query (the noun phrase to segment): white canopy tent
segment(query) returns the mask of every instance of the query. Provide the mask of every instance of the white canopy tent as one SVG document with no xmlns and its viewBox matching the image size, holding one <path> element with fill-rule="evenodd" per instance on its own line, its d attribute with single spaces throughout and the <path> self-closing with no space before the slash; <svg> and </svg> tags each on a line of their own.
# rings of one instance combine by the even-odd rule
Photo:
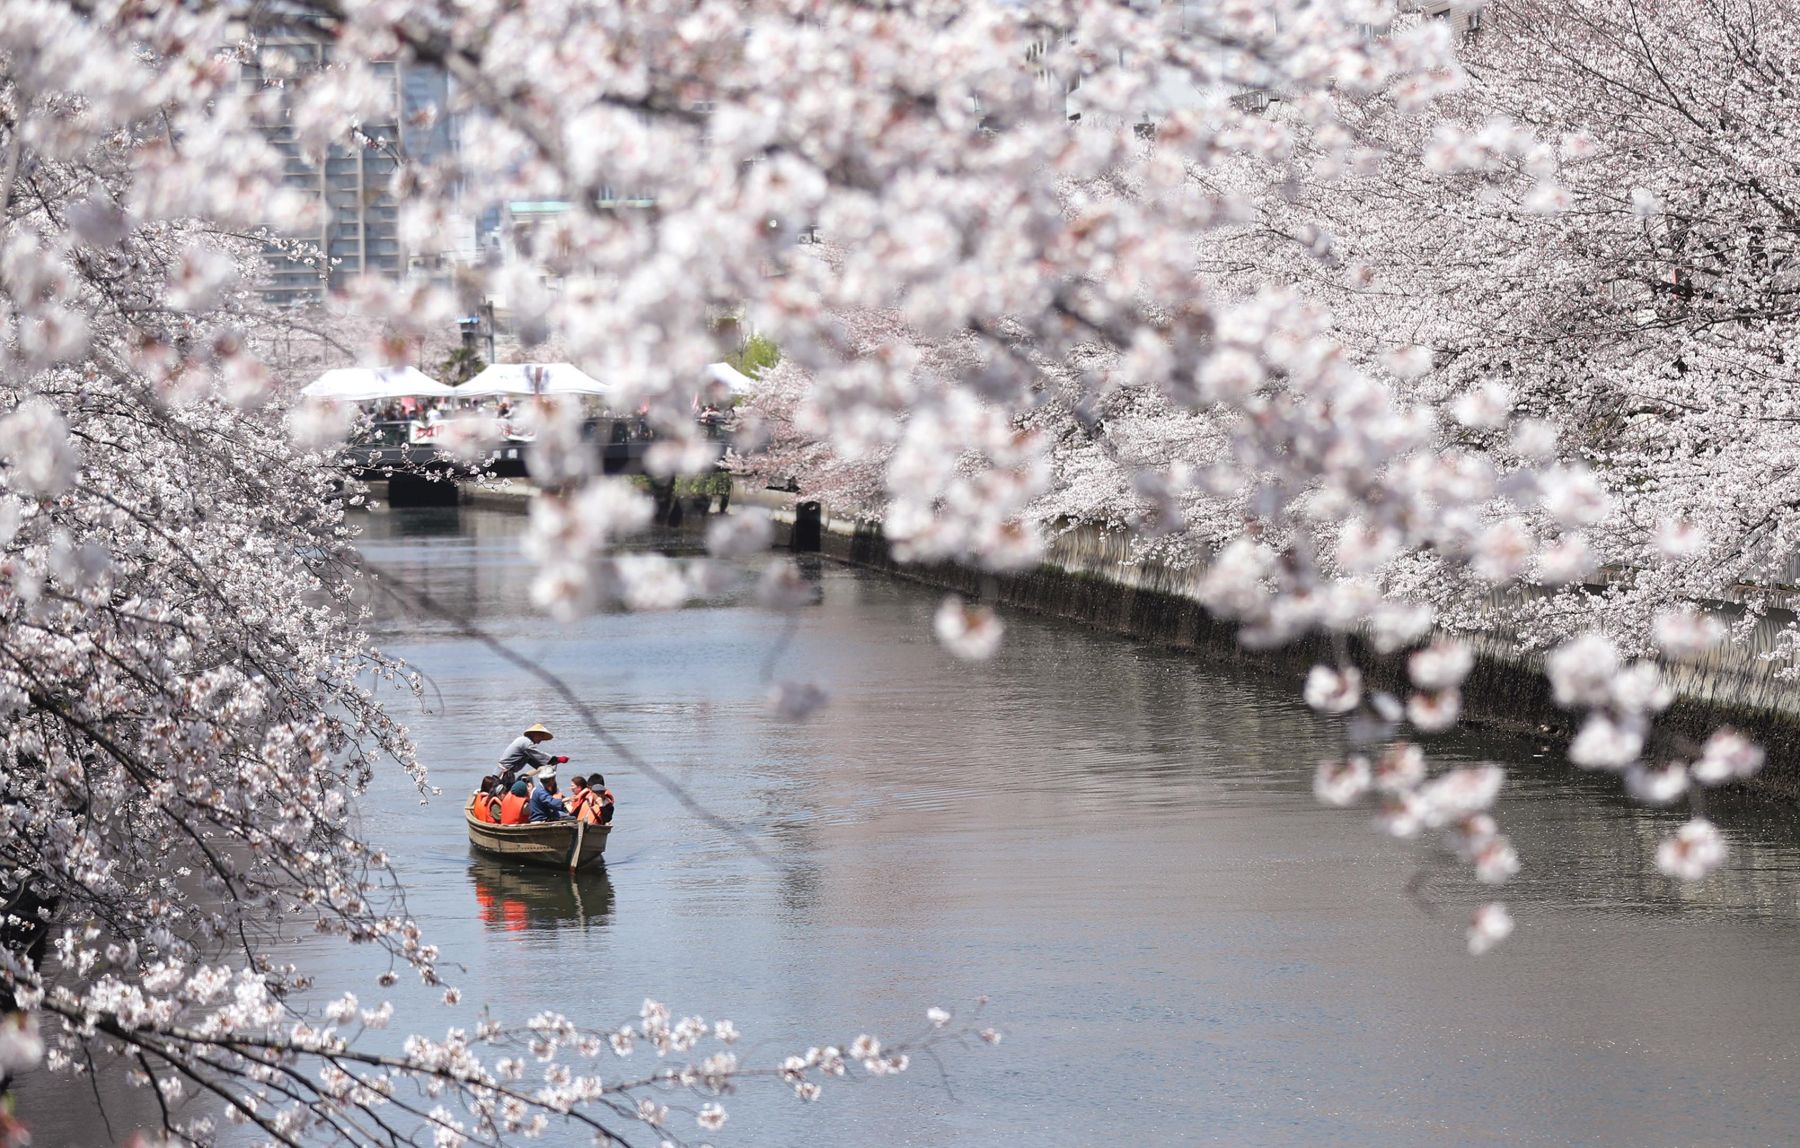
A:
<svg viewBox="0 0 1800 1148">
<path fill-rule="evenodd" d="M 301 391 L 302 396 L 315 399 L 355 402 L 408 397 L 447 397 L 456 393 L 451 387 L 430 378 L 415 368 L 408 366 L 400 368 L 353 367 L 329 370 Z"/>
<path fill-rule="evenodd" d="M 499 395 L 603 396 L 611 392 L 611 387 L 593 378 L 569 363 L 492 364 L 472 379 L 456 388 L 454 392 L 457 396 L 473 397 Z"/>
<path fill-rule="evenodd" d="M 753 391 L 757 380 L 740 372 L 723 361 L 709 364 L 702 373 L 703 384 L 718 384 L 728 389 L 733 396 L 747 395 Z"/>
</svg>

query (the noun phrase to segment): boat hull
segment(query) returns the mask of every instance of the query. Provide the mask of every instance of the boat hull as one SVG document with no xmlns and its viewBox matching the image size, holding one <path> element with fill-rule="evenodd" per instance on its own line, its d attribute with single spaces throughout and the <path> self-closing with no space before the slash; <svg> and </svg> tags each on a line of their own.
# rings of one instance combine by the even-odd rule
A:
<svg viewBox="0 0 1800 1148">
<path fill-rule="evenodd" d="M 519 825 L 499 825 L 478 821 L 465 812 L 465 819 L 471 846 L 487 855 L 521 863 L 574 871 L 596 864 L 602 858 L 611 826 L 590 824 L 575 819 Z"/>
</svg>

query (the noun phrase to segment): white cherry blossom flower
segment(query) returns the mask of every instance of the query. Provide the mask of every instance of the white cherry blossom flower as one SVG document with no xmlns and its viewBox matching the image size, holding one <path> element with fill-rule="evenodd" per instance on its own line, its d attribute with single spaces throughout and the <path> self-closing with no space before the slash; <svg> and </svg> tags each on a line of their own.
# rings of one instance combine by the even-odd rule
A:
<svg viewBox="0 0 1800 1148">
<path fill-rule="evenodd" d="M 1511 444 L 1512 450 L 1523 458 L 1536 462 L 1546 461 L 1554 457 L 1560 431 L 1554 422 L 1537 418 L 1525 418 L 1515 422 L 1512 429 Z"/>
<path fill-rule="evenodd" d="M 1453 401 L 1450 408 L 1453 418 L 1462 425 L 1474 429 L 1494 429 L 1504 426 L 1509 418 L 1513 400 L 1511 393 L 1503 385 L 1488 383 L 1464 394 Z"/>
<path fill-rule="evenodd" d="M 1535 186 L 1525 197 L 1521 204 L 1527 212 L 1546 215 L 1559 214 L 1569 209 L 1573 204 L 1573 197 L 1567 189 L 1552 181 L 1544 181 Z"/>
<path fill-rule="evenodd" d="M 1514 920 L 1504 904 L 1499 902 L 1492 902 L 1483 905 L 1476 910 L 1466 934 L 1468 950 L 1473 955 L 1482 955 L 1510 936 L 1515 928 Z"/>
<path fill-rule="evenodd" d="M 1671 762 L 1661 767 L 1652 767 L 1641 764 L 1633 764 L 1625 771 L 1625 785 L 1627 793 L 1636 800 L 1648 805 L 1665 806 L 1677 800 L 1688 791 L 1690 782 L 1687 766 L 1680 762 Z"/>
<path fill-rule="evenodd" d="M 1477 577 L 1489 582 L 1504 582 L 1516 577 L 1524 571 L 1534 554 L 1534 542 L 1524 524 L 1516 519 L 1506 519 L 1491 525 L 1476 539 L 1473 550 L 1472 570 Z"/>
<path fill-rule="evenodd" d="M 773 539 L 774 529 L 772 520 L 766 511 L 751 509 L 727 515 L 721 515 L 708 524 L 706 532 L 706 548 L 713 556 L 726 559 L 736 559 L 748 557 L 768 549 Z"/>
<path fill-rule="evenodd" d="M 1403 379 L 1417 378 L 1429 372 L 1433 364 L 1433 354 L 1430 348 L 1414 345 L 1390 348 L 1381 357 L 1382 366 L 1391 374 Z"/>
<path fill-rule="evenodd" d="M 819 598 L 819 590 L 815 583 L 807 580 L 793 560 L 782 558 L 770 561 L 765 567 L 756 590 L 757 603 L 771 609 L 790 611 L 814 604 Z"/>
<path fill-rule="evenodd" d="M 1644 740 L 1641 725 L 1637 722 L 1615 719 L 1607 714 L 1596 712 L 1589 716 L 1570 744 L 1568 755 L 1571 762 L 1584 769 L 1621 770 L 1636 761 L 1643 748 Z"/>
<path fill-rule="evenodd" d="M 940 643 L 955 656 L 967 661 L 982 661 L 992 656 L 999 647 L 1005 628 L 990 606 L 967 603 L 957 595 L 950 595 L 941 604 L 934 617 L 934 631 Z"/>
<path fill-rule="evenodd" d="M 1714 617 L 1689 609 L 1658 612 L 1652 624 L 1652 637 L 1664 654 L 1671 658 L 1691 658 L 1706 652 L 1724 639 L 1726 634 L 1725 626 Z"/>
<path fill-rule="evenodd" d="M 1424 752 L 1418 745 L 1408 742 L 1398 741 L 1389 745 L 1377 759 L 1372 772 L 1372 785 L 1378 791 L 1385 794 L 1408 792 L 1416 788 L 1425 778 L 1427 770 Z"/>
<path fill-rule="evenodd" d="M 1240 405 L 1252 395 L 1261 384 L 1265 376 L 1264 370 L 1253 355 L 1239 348 L 1226 346 L 1216 351 L 1203 363 L 1199 376 L 1201 385 L 1200 396 L 1204 402 Z"/>
<path fill-rule="evenodd" d="M 1592 576 L 1598 567 L 1598 559 L 1586 539 L 1580 535 L 1569 535 L 1538 552 L 1536 564 L 1536 578 L 1541 584 L 1556 587 L 1582 582 Z"/>
<path fill-rule="evenodd" d="M 1434 612 L 1430 606 L 1419 603 L 1383 602 L 1370 617 L 1370 642 L 1379 653 L 1391 653 L 1408 645 L 1430 632 L 1434 619 Z"/>
<path fill-rule="evenodd" d="M 1651 537 L 1651 546 L 1655 553 L 1665 560 L 1674 562 L 1687 560 L 1703 553 L 1708 544 L 1707 532 L 1694 522 L 1681 518 L 1665 517 L 1657 522 Z"/>
<path fill-rule="evenodd" d="M 24 1012 L 14 1012 L 0 1019 L 0 1079 L 16 1076 L 37 1068 L 45 1055 L 45 1045 L 39 1033 L 35 1016 Z"/>
<path fill-rule="evenodd" d="M 1611 684 L 1611 702 L 1620 712 L 1628 714 L 1646 714 L 1660 712 L 1668 708 L 1674 697 L 1673 690 L 1663 678 L 1660 668 L 1654 662 L 1641 660 L 1633 662 L 1618 673 Z"/>
<path fill-rule="evenodd" d="M 1474 813 L 1483 812 L 1491 807 L 1504 782 L 1505 771 L 1494 764 L 1453 769 L 1427 782 L 1418 790 L 1417 795 L 1423 805 L 1422 815 L 1427 826 L 1436 828 Z"/>
<path fill-rule="evenodd" d="M 1565 527 L 1591 526 L 1604 520 L 1611 507 L 1611 500 L 1593 472 L 1582 466 L 1560 466 L 1549 468 L 1540 473 L 1539 480 L 1543 508 L 1558 522 Z"/>
<path fill-rule="evenodd" d="M 1429 809 L 1426 801 L 1415 792 L 1402 791 L 1384 795 L 1376 819 L 1376 824 L 1383 832 L 1398 838 L 1410 838 L 1416 836 L 1426 826 Z"/>
<path fill-rule="evenodd" d="M 1565 708 L 1602 706 L 1610 702 L 1612 681 L 1619 669 L 1619 656 L 1616 646 L 1602 634 L 1590 632 L 1579 636 L 1552 651 L 1546 661 L 1546 672 L 1550 679 L 1556 704 Z"/>
<path fill-rule="evenodd" d="M 1406 715 L 1409 722 L 1422 732 L 1440 732 L 1452 728 L 1459 719 L 1461 710 L 1461 692 L 1455 689 L 1446 689 L 1430 693 L 1416 692 L 1408 696 L 1406 707 Z"/>
<path fill-rule="evenodd" d="M 1480 849 L 1498 836 L 1498 825 L 1494 818 L 1486 813 L 1473 813 L 1447 824 L 1443 834 L 1445 847 L 1462 859 L 1473 862 Z"/>
<path fill-rule="evenodd" d="M 1309 672 L 1303 691 L 1304 701 L 1314 709 L 1328 713 L 1344 713 L 1353 709 L 1359 704 L 1361 693 L 1361 673 L 1353 667 L 1346 667 L 1340 670 L 1316 664 Z"/>
<path fill-rule="evenodd" d="M 848 1049 L 848 1054 L 852 1059 L 861 1060 L 868 1060 L 881 1056 L 881 1044 L 879 1040 L 868 1034 L 862 1034 L 853 1040 Z"/>
<path fill-rule="evenodd" d="M 677 609 L 686 603 L 690 595 L 690 587 L 680 562 L 663 555 L 651 553 L 621 554 L 613 559 L 613 569 L 617 577 L 619 598 L 632 610 L 645 611 Z"/>
<path fill-rule="evenodd" d="M 1474 666 L 1473 654 L 1465 643 L 1450 638 L 1434 642 L 1411 655 L 1408 660 L 1408 672 L 1413 684 L 1421 690 L 1438 691 L 1459 686 Z"/>
<path fill-rule="evenodd" d="M 1477 880 L 1487 884 L 1504 884 L 1519 872 L 1520 860 L 1509 839 L 1504 835 L 1496 834 L 1487 839 L 1474 851 L 1473 862 Z"/>
<path fill-rule="evenodd" d="M 1354 755 L 1342 761 L 1321 761 L 1316 768 L 1313 786 L 1314 794 L 1322 803 L 1339 806 L 1352 804 L 1370 790 L 1371 770 L 1367 759 Z"/>
<path fill-rule="evenodd" d="M 1690 767 L 1693 778 L 1701 784 L 1710 786 L 1748 779 L 1761 770 L 1765 756 L 1763 749 L 1733 729 L 1721 728 L 1712 734 L 1703 747 L 1701 755 Z"/>
<path fill-rule="evenodd" d="M 1385 691 L 1371 691 L 1368 701 L 1378 720 L 1392 724 L 1401 721 L 1405 715 L 1404 705 L 1393 695 Z"/>
<path fill-rule="evenodd" d="M 1656 853 L 1657 867 L 1666 875 L 1684 881 L 1697 881 L 1709 875 L 1723 865 L 1728 855 L 1728 849 L 1723 837 L 1710 821 L 1697 817 L 1683 824 L 1674 835 L 1659 844 Z"/>
<path fill-rule="evenodd" d="M 294 444 L 302 449 L 316 449 L 333 447 L 343 442 L 352 424 L 353 413 L 342 404 L 318 401 L 307 401 L 292 407 L 287 418 L 288 431 Z"/>
</svg>

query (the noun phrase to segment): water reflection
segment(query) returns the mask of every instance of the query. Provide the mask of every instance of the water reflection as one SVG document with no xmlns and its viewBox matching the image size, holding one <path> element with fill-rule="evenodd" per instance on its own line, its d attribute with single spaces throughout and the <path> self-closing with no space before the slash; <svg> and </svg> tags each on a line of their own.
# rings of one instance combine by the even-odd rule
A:
<svg viewBox="0 0 1800 1148">
<path fill-rule="evenodd" d="M 528 706 L 583 768 L 601 768 L 632 816 L 609 850 L 609 877 L 632 908 L 584 931 L 548 872 L 510 906 L 492 889 L 493 919 L 471 922 L 462 826 L 393 792 L 394 830 L 419 842 L 408 903 L 470 962 L 469 999 L 503 1001 L 515 990 L 518 941 L 545 967 L 592 971 L 591 1021 L 616 1024 L 650 994 L 801 1048 L 850 1022 L 868 1031 L 910 1031 L 926 1006 L 989 995 L 1009 1038 L 997 1057 L 956 1057 L 949 1068 L 961 1102 L 948 1104 L 925 1078 L 802 1109 L 750 1089 L 732 1103 L 748 1143 L 1088 1144 L 1117 1142 L 1123 1126 L 1145 1144 L 1785 1143 L 1800 1112 L 1793 971 L 1800 966 L 1800 854 L 1791 822 L 1711 810 L 1732 836 L 1735 864 L 1697 887 L 1667 882 L 1648 859 L 1681 815 L 1626 803 L 1614 778 L 1581 774 L 1533 742 L 1460 735 L 1432 740 L 1438 761 L 1499 760 L 1511 774 L 1502 814 L 1526 867 L 1506 893 L 1521 930 L 1497 955 L 1472 962 L 1462 948 L 1461 919 L 1495 891 L 1457 874 L 1432 882 L 1433 916 L 1403 892 L 1431 848 L 1371 833 L 1368 815 L 1320 808 L 1309 791 L 1310 762 L 1341 751 L 1337 727 L 1298 704 L 1296 681 L 1221 659 L 1173 653 L 1022 613 L 1008 613 L 1008 643 L 984 666 L 958 664 L 930 638 L 940 593 L 810 557 L 801 569 L 823 589 L 817 604 L 783 618 L 727 595 L 688 610 L 554 623 L 530 609 L 520 518 L 465 511 L 458 536 L 407 536 L 372 517 L 368 553 L 427 583 L 561 676 L 607 728 L 714 812 L 750 833 L 770 860 L 761 861 L 583 736 L 575 710 L 490 653 L 425 619 L 385 616 L 383 640 L 430 670 L 446 704 L 413 724 L 441 781 L 471 782 Z M 780 720 L 765 705 L 769 674 L 824 684 L 831 704 L 804 725 Z M 431 859 L 454 850 L 456 873 L 434 870 Z"/>
<path fill-rule="evenodd" d="M 463 513 L 460 507 L 448 506 L 411 509 L 401 513 L 391 515 L 392 536 L 399 539 L 417 539 L 455 537 L 463 533 L 464 522 Z"/>
<path fill-rule="evenodd" d="M 914 1032 L 926 1006 L 993 997 L 989 1015 L 1009 1034 L 1002 1049 L 945 1058 L 953 1099 L 933 1069 L 809 1105 L 754 1087 L 731 1099 L 733 1144 L 1146 1145 L 1788 1144 L 1799 1121 L 1800 854 L 1791 815 L 1711 807 L 1732 838 L 1733 864 L 1701 885 L 1675 886 L 1648 863 L 1654 845 L 1682 816 L 1624 802 L 1615 779 L 1574 772 L 1546 746 L 1461 734 L 1432 740 L 1437 760 L 1497 760 L 1510 770 L 1502 814 L 1526 867 L 1505 893 L 1521 928 L 1497 954 L 1472 962 L 1459 935 L 1465 913 L 1495 892 L 1458 875 L 1432 882 L 1435 917 L 1403 893 L 1431 846 L 1372 833 L 1367 814 L 1320 808 L 1309 791 L 1311 761 L 1341 751 L 1337 728 L 1297 703 L 1297 681 L 1223 659 L 1174 653 L 1013 611 L 1000 654 L 980 667 L 957 663 L 930 638 L 939 592 L 812 558 L 804 567 L 823 589 L 817 605 L 780 617 L 729 594 L 689 610 L 553 621 L 531 609 L 522 517 L 462 510 L 457 533 L 440 533 L 445 512 L 369 515 L 363 550 L 554 670 L 613 737 L 756 842 L 758 857 L 587 735 L 578 708 L 511 663 L 439 622 L 383 607 L 373 629 L 393 653 L 413 659 L 435 684 L 424 711 L 402 710 L 445 793 L 464 794 L 523 723 L 545 721 L 577 772 L 603 771 L 630 817 L 609 841 L 607 869 L 580 878 L 471 860 L 458 798 L 421 803 L 403 775 L 382 775 L 365 799 L 407 885 L 407 909 L 458 968 L 463 1003 L 450 1011 L 424 988 L 371 1043 L 475 1021 L 481 1007 L 516 1021 L 540 1006 L 520 969 L 582 987 L 556 1004 L 580 1024 L 614 1029 L 652 995 L 684 1011 L 728 1017 L 760 1043 L 746 1062 L 855 1032 Z M 297 955 L 334 991 L 375 982 L 370 950 L 319 940 Z M 824 684 L 831 704 L 803 725 L 770 713 L 767 674 Z M 102 1143 L 88 1125 L 40 1124 L 43 1143 Z M 591 1138 L 553 1126 L 546 1143 L 571 1146 Z"/>
<path fill-rule="evenodd" d="M 488 929 L 509 933 L 570 928 L 585 929 L 605 926 L 612 917 L 615 893 L 604 864 L 572 874 L 553 870 L 503 865 L 476 855 L 469 866 L 480 922 Z"/>
</svg>

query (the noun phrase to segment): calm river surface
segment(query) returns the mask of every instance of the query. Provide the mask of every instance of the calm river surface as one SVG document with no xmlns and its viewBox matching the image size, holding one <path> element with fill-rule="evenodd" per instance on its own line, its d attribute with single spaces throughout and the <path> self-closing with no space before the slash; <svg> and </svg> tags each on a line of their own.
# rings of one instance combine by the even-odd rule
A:
<svg viewBox="0 0 1800 1148">
<path fill-rule="evenodd" d="M 481 1003 L 515 1019 L 547 1006 L 602 1026 L 633 1018 L 644 995 L 740 1026 L 751 1060 L 861 1032 L 914 1034 L 931 1004 L 962 1010 L 983 993 L 1004 1045 L 948 1053 L 897 1080 L 828 1087 L 816 1106 L 756 1087 L 733 1099 L 719 1145 L 1137 1145 L 1778 1144 L 1800 1137 L 1800 850 L 1787 821 L 1727 816 L 1736 850 L 1731 870 L 1696 889 L 1675 890 L 1646 861 L 1672 817 L 1631 807 L 1529 743 L 1462 740 L 1438 746 L 1443 757 L 1501 760 L 1515 771 L 1502 812 L 1526 865 L 1508 894 L 1520 931 L 1490 957 L 1467 957 L 1460 925 L 1482 892 L 1457 876 L 1437 883 L 1437 919 L 1402 894 L 1424 851 L 1371 832 L 1364 814 L 1319 808 L 1309 793 L 1311 762 L 1332 749 L 1332 729 L 1299 706 L 1293 684 L 1026 615 L 1010 614 L 1007 644 L 988 666 L 962 666 L 930 640 L 937 593 L 827 561 L 810 564 L 823 602 L 804 612 L 775 672 L 826 684 L 833 703 L 807 725 L 783 724 L 764 710 L 764 668 L 784 628 L 781 619 L 734 603 L 558 625 L 528 610 L 521 517 L 466 511 L 376 513 L 367 520 L 366 554 L 466 611 L 567 679 L 622 739 L 755 839 L 775 864 L 762 863 L 589 741 L 575 715 L 523 673 L 440 622 L 384 616 L 376 639 L 429 675 L 428 710 L 411 721 L 445 796 L 426 807 L 392 778 L 369 796 L 370 835 L 392 849 L 426 933 L 466 966 L 462 1009 L 411 1010 L 422 1028 L 468 1021 Z M 621 805 L 604 875 L 580 880 L 511 872 L 471 858 L 458 809 L 462 795 L 521 727 L 539 720 L 556 730 L 567 774 L 602 768 Z M 325 947 L 315 959 L 349 974 L 367 954 Z"/>
</svg>

